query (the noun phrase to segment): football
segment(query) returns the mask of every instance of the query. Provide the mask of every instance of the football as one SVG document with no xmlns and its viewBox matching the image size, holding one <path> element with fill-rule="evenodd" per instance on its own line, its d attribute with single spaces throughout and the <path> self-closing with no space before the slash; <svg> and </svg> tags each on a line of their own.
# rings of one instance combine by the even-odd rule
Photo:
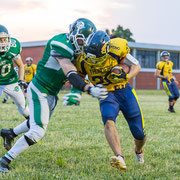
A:
<svg viewBox="0 0 180 180">
<path fill-rule="evenodd" d="M 128 65 L 124 64 L 120 64 L 116 66 L 115 65 L 112 69 L 112 73 L 113 72 L 117 74 L 120 74 L 121 72 L 120 68 L 118 67 L 120 67 L 124 70 L 126 74 L 128 74 L 130 70 L 130 67 Z"/>
</svg>

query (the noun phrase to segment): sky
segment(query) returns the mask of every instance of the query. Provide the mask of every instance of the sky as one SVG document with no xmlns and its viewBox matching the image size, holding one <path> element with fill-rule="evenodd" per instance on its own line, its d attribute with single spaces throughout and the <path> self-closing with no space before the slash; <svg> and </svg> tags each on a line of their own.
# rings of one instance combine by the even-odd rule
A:
<svg viewBox="0 0 180 180">
<path fill-rule="evenodd" d="M 12 37 L 16 38 L 21 42 L 47 40 L 55 35 L 69 31 L 69 25 L 79 18 L 88 18 L 96 25 L 97 29 L 101 30 L 110 29 L 108 30 L 116 29 L 118 25 L 122 25 L 124 29 L 129 28 L 133 34 L 132 38 L 137 42 L 142 43 L 148 43 L 170 45 L 180 45 L 180 21 L 179 23 L 180 15 L 180 0 L 0 0 L 0 24 L 4 25 L 8 30 Z"/>
</svg>

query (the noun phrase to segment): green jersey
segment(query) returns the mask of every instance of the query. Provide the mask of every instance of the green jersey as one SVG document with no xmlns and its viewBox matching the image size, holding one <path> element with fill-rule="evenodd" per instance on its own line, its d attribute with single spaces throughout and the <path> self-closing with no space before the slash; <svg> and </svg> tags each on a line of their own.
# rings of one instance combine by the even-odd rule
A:
<svg viewBox="0 0 180 180">
<path fill-rule="evenodd" d="M 18 82 L 18 76 L 15 70 L 14 69 L 13 64 L 13 60 L 16 60 L 20 58 L 20 56 L 19 54 L 21 53 L 22 49 L 19 41 L 14 38 L 11 38 L 11 42 L 10 49 L 8 51 L 4 53 L 0 53 L 0 85 L 6 85 Z"/>
<path fill-rule="evenodd" d="M 67 58 L 73 60 L 74 50 L 72 43 L 69 41 L 68 34 L 63 33 L 65 34 L 60 34 L 55 36 L 51 39 L 48 42 L 45 48 L 44 55 L 43 53 L 43 58 L 38 62 L 37 67 L 37 72 L 35 76 L 32 81 L 35 86 L 43 93 L 49 94 L 54 96 L 57 95 L 64 84 L 66 82 L 67 78 L 63 72 L 58 61 L 57 62 L 56 57 L 65 58 Z"/>
</svg>

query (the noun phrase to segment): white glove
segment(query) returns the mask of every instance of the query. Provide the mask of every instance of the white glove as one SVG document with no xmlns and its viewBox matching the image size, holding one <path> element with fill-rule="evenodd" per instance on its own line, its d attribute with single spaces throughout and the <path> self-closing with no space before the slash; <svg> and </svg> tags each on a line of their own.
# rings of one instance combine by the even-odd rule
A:
<svg viewBox="0 0 180 180">
<path fill-rule="evenodd" d="M 106 88 L 105 88 L 101 85 L 100 84 L 92 87 L 89 87 L 88 93 L 94 97 L 100 100 L 103 100 L 107 98 L 108 97 L 108 93 Z"/>
</svg>

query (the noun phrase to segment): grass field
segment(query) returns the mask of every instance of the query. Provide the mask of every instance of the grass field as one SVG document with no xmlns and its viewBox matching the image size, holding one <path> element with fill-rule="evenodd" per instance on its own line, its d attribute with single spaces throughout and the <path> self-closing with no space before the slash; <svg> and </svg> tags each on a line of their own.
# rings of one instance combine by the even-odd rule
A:
<svg viewBox="0 0 180 180">
<path fill-rule="evenodd" d="M 15 180 L 35 180 L 68 179 L 76 180 L 80 179 L 85 180 L 114 180 L 118 179 L 129 180 L 151 180 L 156 179 L 167 180 L 176 180 L 180 179 L 180 102 L 177 102 L 175 107 L 177 114 L 172 114 L 167 111 L 168 107 L 167 98 L 164 91 L 137 90 L 137 93 L 144 116 L 147 136 L 147 142 L 144 147 L 145 165 L 136 164 L 134 160 L 134 145 L 133 138 L 126 122 L 121 113 L 117 119 L 117 127 L 120 135 L 122 148 L 128 170 L 122 173 L 110 166 L 109 159 L 113 154 L 105 139 L 99 108 L 97 100 L 85 94 L 82 97 L 81 105 L 68 107 L 62 106 L 62 99 L 63 93 L 59 94 L 60 99 L 48 126 L 47 132 L 43 142 L 33 146 L 28 150 L 18 156 L 16 160 L 11 163 L 11 170 L 9 174 L 4 174 L 0 173 L 0 179 Z M 0 128 L 8 128 L 16 126 L 24 120 L 17 111 L 11 100 L 6 104 L 0 103 Z M 7 153 L 2 144 L 2 138 L 0 138 L 0 157 Z"/>
</svg>

